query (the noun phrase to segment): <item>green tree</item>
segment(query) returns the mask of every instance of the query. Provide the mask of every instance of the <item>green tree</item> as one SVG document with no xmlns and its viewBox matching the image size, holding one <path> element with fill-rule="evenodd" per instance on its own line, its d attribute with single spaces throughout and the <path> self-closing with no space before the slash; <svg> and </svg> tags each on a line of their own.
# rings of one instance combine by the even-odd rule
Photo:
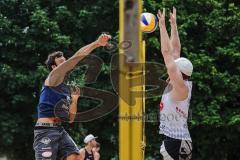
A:
<svg viewBox="0 0 240 160">
<path fill-rule="evenodd" d="M 0 7 L 0 101 L 0 154 L 7 154 L 9 158 L 21 160 L 33 160 L 34 154 L 32 147 L 33 135 L 33 128 L 36 118 L 36 108 L 42 83 L 48 73 L 44 65 L 44 61 L 49 53 L 56 50 L 62 50 L 67 57 L 71 56 L 78 48 L 94 40 L 102 32 L 107 32 L 117 37 L 118 27 L 118 1 L 100 0 L 76 1 L 58 0 L 54 1 L 48 0 L 0 0 Z M 156 13 L 157 9 L 165 7 L 168 11 L 175 5 L 177 9 L 179 32 L 182 45 L 182 55 L 187 57 L 193 62 L 194 68 L 192 79 L 194 84 L 191 105 L 192 118 L 189 122 L 193 143 L 194 159 L 230 159 L 239 159 L 240 155 L 239 140 L 238 136 L 240 131 L 239 126 L 240 121 L 239 96 L 240 87 L 239 74 L 240 68 L 238 64 L 240 57 L 240 34 L 239 30 L 240 20 L 240 3 L 235 0 L 168 0 L 164 1 L 144 0 L 144 11 Z M 99 140 L 102 145 L 101 155 L 102 159 L 117 159 L 118 149 L 118 123 L 117 110 L 110 114 L 97 120 L 85 123 L 76 123 L 66 127 L 79 145 L 83 145 L 82 140 L 87 133 L 92 133 L 99 136 Z M 158 122 L 146 123 L 146 134 L 147 138 L 146 159 L 160 159 L 159 151 L 161 140 L 158 134 Z M 110 82 L 110 61 L 111 55 L 100 49 L 95 51 L 96 55 L 102 58 L 105 63 L 96 83 L 89 86 L 114 92 Z M 163 63 L 162 57 L 160 53 L 159 34 L 157 29 L 154 33 L 144 35 L 147 45 L 147 61 Z M 160 96 L 147 100 L 147 114 L 158 114 Z M 79 109 L 84 110 L 99 103 L 86 99 L 79 99 Z"/>
</svg>

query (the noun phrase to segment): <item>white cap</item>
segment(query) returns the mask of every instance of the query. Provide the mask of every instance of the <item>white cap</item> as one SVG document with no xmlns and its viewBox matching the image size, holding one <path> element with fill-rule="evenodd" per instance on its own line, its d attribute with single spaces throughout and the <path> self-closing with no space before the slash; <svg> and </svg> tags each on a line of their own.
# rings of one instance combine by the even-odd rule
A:
<svg viewBox="0 0 240 160">
<path fill-rule="evenodd" d="M 87 135 L 84 139 L 84 143 L 86 143 L 86 144 L 92 140 L 97 138 L 99 137 L 95 137 L 91 134 Z"/>
<path fill-rule="evenodd" d="M 191 62 L 191 61 L 186 58 L 182 57 L 181 57 L 177 59 L 176 58 L 175 62 L 177 66 L 181 72 L 188 76 L 191 76 L 193 71 L 193 66 Z"/>
</svg>

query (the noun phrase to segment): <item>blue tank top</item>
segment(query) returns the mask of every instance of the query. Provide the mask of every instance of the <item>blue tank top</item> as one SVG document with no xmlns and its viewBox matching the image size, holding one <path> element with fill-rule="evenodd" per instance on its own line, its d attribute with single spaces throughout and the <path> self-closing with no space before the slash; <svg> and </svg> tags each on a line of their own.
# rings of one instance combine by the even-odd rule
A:
<svg viewBox="0 0 240 160">
<path fill-rule="evenodd" d="M 40 96 L 38 107 L 38 118 L 55 117 L 54 110 L 54 106 L 55 108 L 56 104 L 62 100 L 65 100 L 70 101 L 70 91 L 68 87 L 63 83 L 55 87 L 51 87 L 43 85 Z"/>
</svg>

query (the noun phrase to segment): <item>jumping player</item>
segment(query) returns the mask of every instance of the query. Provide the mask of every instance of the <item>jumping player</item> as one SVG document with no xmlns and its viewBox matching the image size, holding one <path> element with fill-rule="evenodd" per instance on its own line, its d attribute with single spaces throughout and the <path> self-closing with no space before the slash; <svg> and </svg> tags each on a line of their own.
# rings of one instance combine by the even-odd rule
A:
<svg viewBox="0 0 240 160">
<path fill-rule="evenodd" d="M 162 13 L 159 9 L 158 14 L 160 32 L 161 50 L 167 70 L 168 76 L 168 84 L 164 91 L 161 101 L 160 106 L 160 132 L 163 136 L 163 140 L 160 151 L 162 155 L 164 160 L 187 160 L 191 159 L 192 155 L 192 141 L 189 132 L 187 124 L 188 115 L 188 111 L 190 103 L 192 86 L 192 82 L 189 80 L 193 70 L 193 66 L 191 62 L 187 59 L 180 56 L 181 46 L 179 38 L 177 29 L 176 16 L 176 10 L 177 9 L 173 8 L 173 13 L 170 13 L 171 35 L 170 40 L 165 25 L 165 8 Z"/>
<path fill-rule="evenodd" d="M 98 47 L 108 45 L 108 41 L 112 36 L 105 34 L 101 34 L 97 40 L 83 47 L 76 52 L 73 56 L 66 60 L 62 52 L 58 51 L 51 54 L 48 57 L 46 64 L 50 72 L 42 87 L 40 98 L 38 106 L 38 119 L 34 129 L 34 142 L 33 147 L 35 151 L 35 160 L 44 160 L 49 159 L 53 160 L 60 159 L 73 160 L 77 160 L 78 155 L 79 151 L 76 145 L 72 139 L 69 135 L 64 129 L 61 125 L 62 118 L 56 117 L 54 108 L 60 104 L 62 108 L 68 109 L 68 117 L 64 118 L 67 119 L 70 123 L 73 122 L 77 111 L 77 101 L 80 94 L 80 89 L 76 87 L 70 89 L 64 84 L 64 80 L 66 76 L 66 74 L 74 68 L 80 60 L 82 60 L 85 56 L 89 54 Z M 65 103 L 60 103 L 63 101 Z"/>
</svg>

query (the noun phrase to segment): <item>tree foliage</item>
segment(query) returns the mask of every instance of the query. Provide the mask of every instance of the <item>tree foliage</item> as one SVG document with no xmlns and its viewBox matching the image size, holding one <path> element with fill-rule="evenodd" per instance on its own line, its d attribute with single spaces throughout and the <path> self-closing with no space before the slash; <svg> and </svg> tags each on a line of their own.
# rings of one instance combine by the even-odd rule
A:
<svg viewBox="0 0 240 160">
<path fill-rule="evenodd" d="M 118 34 L 118 1 L 100 0 L 77 1 L 57 0 L 53 1 L 49 0 L 0 0 L 0 7 L 0 100 L 0 153 L 7 154 L 9 158 L 29 160 L 34 159 L 32 146 L 33 136 L 33 128 L 36 118 L 36 108 L 42 83 L 47 74 L 47 70 L 44 66 L 44 61 L 51 51 L 62 50 L 68 58 L 80 47 L 94 40 L 102 32 L 108 32 L 114 36 Z M 182 56 L 186 56 L 193 62 L 194 68 L 192 79 L 194 83 L 193 94 L 190 107 L 192 118 L 189 122 L 194 146 L 194 159 L 239 159 L 240 155 L 239 150 L 240 115 L 239 102 L 240 83 L 239 78 L 240 68 L 239 64 L 240 56 L 240 11 L 240 2 L 235 0 L 170 0 L 164 1 L 144 0 L 144 11 L 156 13 L 159 8 L 166 7 L 168 12 L 175 5 L 177 9 L 177 19 L 182 48 Z M 101 154 L 102 159 L 117 159 L 118 149 L 118 127 L 117 110 L 110 114 L 97 120 L 85 123 L 75 123 L 67 128 L 78 144 L 82 146 L 82 140 L 87 133 L 92 133 L 99 136 L 102 147 Z M 159 151 L 161 140 L 158 134 L 158 121 L 146 124 L 146 134 L 147 138 L 146 159 L 160 159 Z M 100 49 L 95 52 L 105 63 L 96 83 L 91 85 L 96 88 L 113 91 L 110 81 L 110 68 L 109 64 L 111 55 Z M 157 29 L 154 33 L 144 35 L 147 45 L 147 60 L 150 61 L 163 63 L 162 57 L 160 53 L 159 34 Z M 158 113 L 158 106 L 160 98 L 147 99 L 146 107 L 148 115 Z M 83 100 L 79 108 L 88 108 L 94 102 Z"/>
</svg>

